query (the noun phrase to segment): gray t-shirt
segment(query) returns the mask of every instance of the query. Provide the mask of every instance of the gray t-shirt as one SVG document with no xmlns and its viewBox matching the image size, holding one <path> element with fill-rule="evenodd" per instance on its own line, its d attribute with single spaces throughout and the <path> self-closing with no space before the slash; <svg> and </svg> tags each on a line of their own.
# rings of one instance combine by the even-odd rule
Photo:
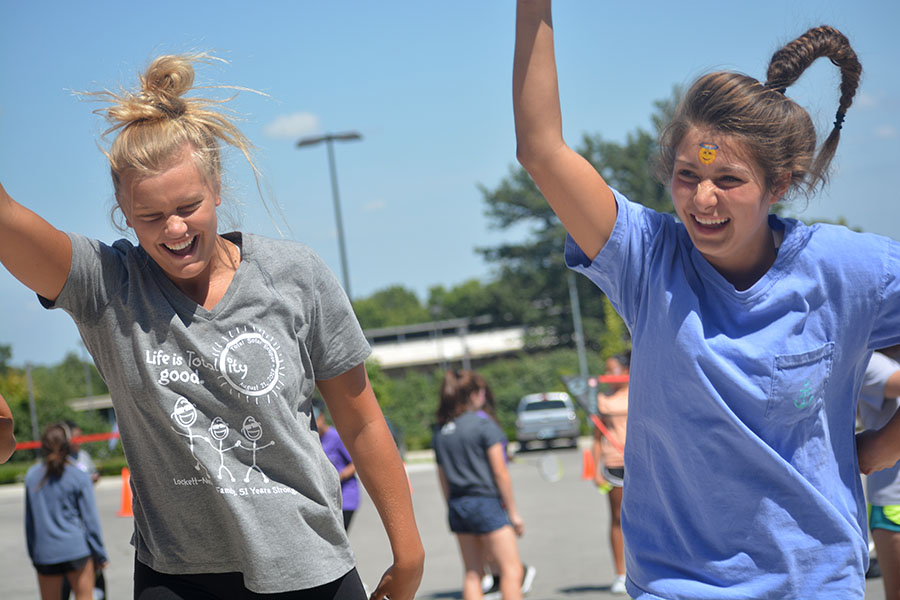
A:
<svg viewBox="0 0 900 600">
<path fill-rule="evenodd" d="M 72 233 L 73 257 L 69 277 L 55 304 L 71 314 L 110 391 L 131 473 L 135 530 L 132 540 L 138 560 L 160 572 L 177 574 L 243 572 L 246 588 L 263 594 L 315 587 L 341 577 L 355 565 L 342 523 L 339 480 L 311 426 L 311 400 L 316 380 L 332 378 L 363 362 L 370 350 L 345 294 L 323 261 L 304 244 L 233 233 L 224 236 L 241 247 L 241 262 L 225 295 L 211 311 L 187 298 L 142 249 L 123 239 L 110 246 Z"/>
<path fill-rule="evenodd" d="M 500 497 L 486 453 L 487 449 L 496 444 L 504 442 L 506 438 L 499 426 L 491 419 L 480 416 L 474 410 L 462 414 L 452 421 L 436 428 L 433 437 L 433 445 L 437 463 L 441 466 L 448 481 L 451 497 L 474 496 Z"/>
<path fill-rule="evenodd" d="M 889 377 L 900 370 L 900 363 L 876 351 L 872 356 L 866 370 L 859 398 L 858 406 L 861 424 L 867 429 L 879 429 L 885 425 L 900 407 L 900 401 L 896 398 L 885 398 L 884 393 L 886 383 Z M 874 472 L 866 478 L 867 501 L 876 506 L 900 505 L 900 461 L 892 467 Z"/>
</svg>

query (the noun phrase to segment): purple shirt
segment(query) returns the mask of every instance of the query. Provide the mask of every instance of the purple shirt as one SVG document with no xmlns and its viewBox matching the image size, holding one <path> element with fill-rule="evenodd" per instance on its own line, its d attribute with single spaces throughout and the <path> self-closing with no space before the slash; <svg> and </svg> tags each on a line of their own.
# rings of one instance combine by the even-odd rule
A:
<svg viewBox="0 0 900 600">
<path fill-rule="evenodd" d="M 352 460 L 347 450 L 343 444 L 335 428 L 331 427 L 321 435 L 321 439 L 323 450 L 330 461 L 339 472 L 352 463 Z M 357 510 L 359 503 L 359 487 L 358 480 L 355 475 L 353 477 L 341 482 L 342 500 L 342 510 Z"/>
</svg>

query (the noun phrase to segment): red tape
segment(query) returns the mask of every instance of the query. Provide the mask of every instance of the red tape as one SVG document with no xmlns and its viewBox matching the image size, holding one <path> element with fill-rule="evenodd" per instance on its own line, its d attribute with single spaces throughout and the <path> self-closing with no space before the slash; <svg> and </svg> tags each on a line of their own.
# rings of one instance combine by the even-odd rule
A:
<svg viewBox="0 0 900 600">
<path fill-rule="evenodd" d="M 624 454 L 624 447 L 617 440 L 613 438 L 611 433 L 598 416 L 591 413 L 590 417 L 593 423 L 601 433 L 601 434 L 605 436 L 612 446 L 620 452 Z"/>
<path fill-rule="evenodd" d="M 117 439 L 120 437 L 118 432 L 111 432 L 109 433 L 103 433 L 87 434 L 73 438 L 71 441 L 78 443 L 87 443 L 101 441 L 106 441 L 112 439 Z M 42 442 L 38 441 L 30 441 L 17 443 L 15 449 L 18 450 L 23 450 L 40 448 Z"/>
</svg>

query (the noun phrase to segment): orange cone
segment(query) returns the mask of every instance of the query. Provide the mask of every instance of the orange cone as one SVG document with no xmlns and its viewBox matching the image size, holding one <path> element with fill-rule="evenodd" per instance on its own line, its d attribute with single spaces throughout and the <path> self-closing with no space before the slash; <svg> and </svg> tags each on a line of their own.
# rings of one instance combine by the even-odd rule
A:
<svg viewBox="0 0 900 600">
<path fill-rule="evenodd" d="M 116 515 L 120 517 L 133 517 L 132 504 L 132 492 L 130 484 L 130 471 L 127 467 L 122 469 L 122 479 L 121 502 L 120 510 Z"/>
<path fill-rule="evenodd" d="M 590 449 L 585 449 L 583 455 L 583 464 L 582 479 L 587 480 L 593 480 L 595 475 L 595 466 L 592 453 Z"/>
</svg>

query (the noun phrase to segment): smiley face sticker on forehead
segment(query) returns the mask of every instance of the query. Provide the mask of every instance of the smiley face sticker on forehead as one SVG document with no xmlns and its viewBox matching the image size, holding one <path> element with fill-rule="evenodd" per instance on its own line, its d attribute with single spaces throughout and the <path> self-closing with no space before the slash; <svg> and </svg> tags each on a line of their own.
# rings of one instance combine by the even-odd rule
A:
<svg viewBox="0 0 900 600">
<path fill-rule="evenodd" d="M 701 142 L 698 156 L 700 161 L 705 165 L 711 164 L 715 161 L 718 148 L 717 144 L 706 142 Z"/>
</svg>

